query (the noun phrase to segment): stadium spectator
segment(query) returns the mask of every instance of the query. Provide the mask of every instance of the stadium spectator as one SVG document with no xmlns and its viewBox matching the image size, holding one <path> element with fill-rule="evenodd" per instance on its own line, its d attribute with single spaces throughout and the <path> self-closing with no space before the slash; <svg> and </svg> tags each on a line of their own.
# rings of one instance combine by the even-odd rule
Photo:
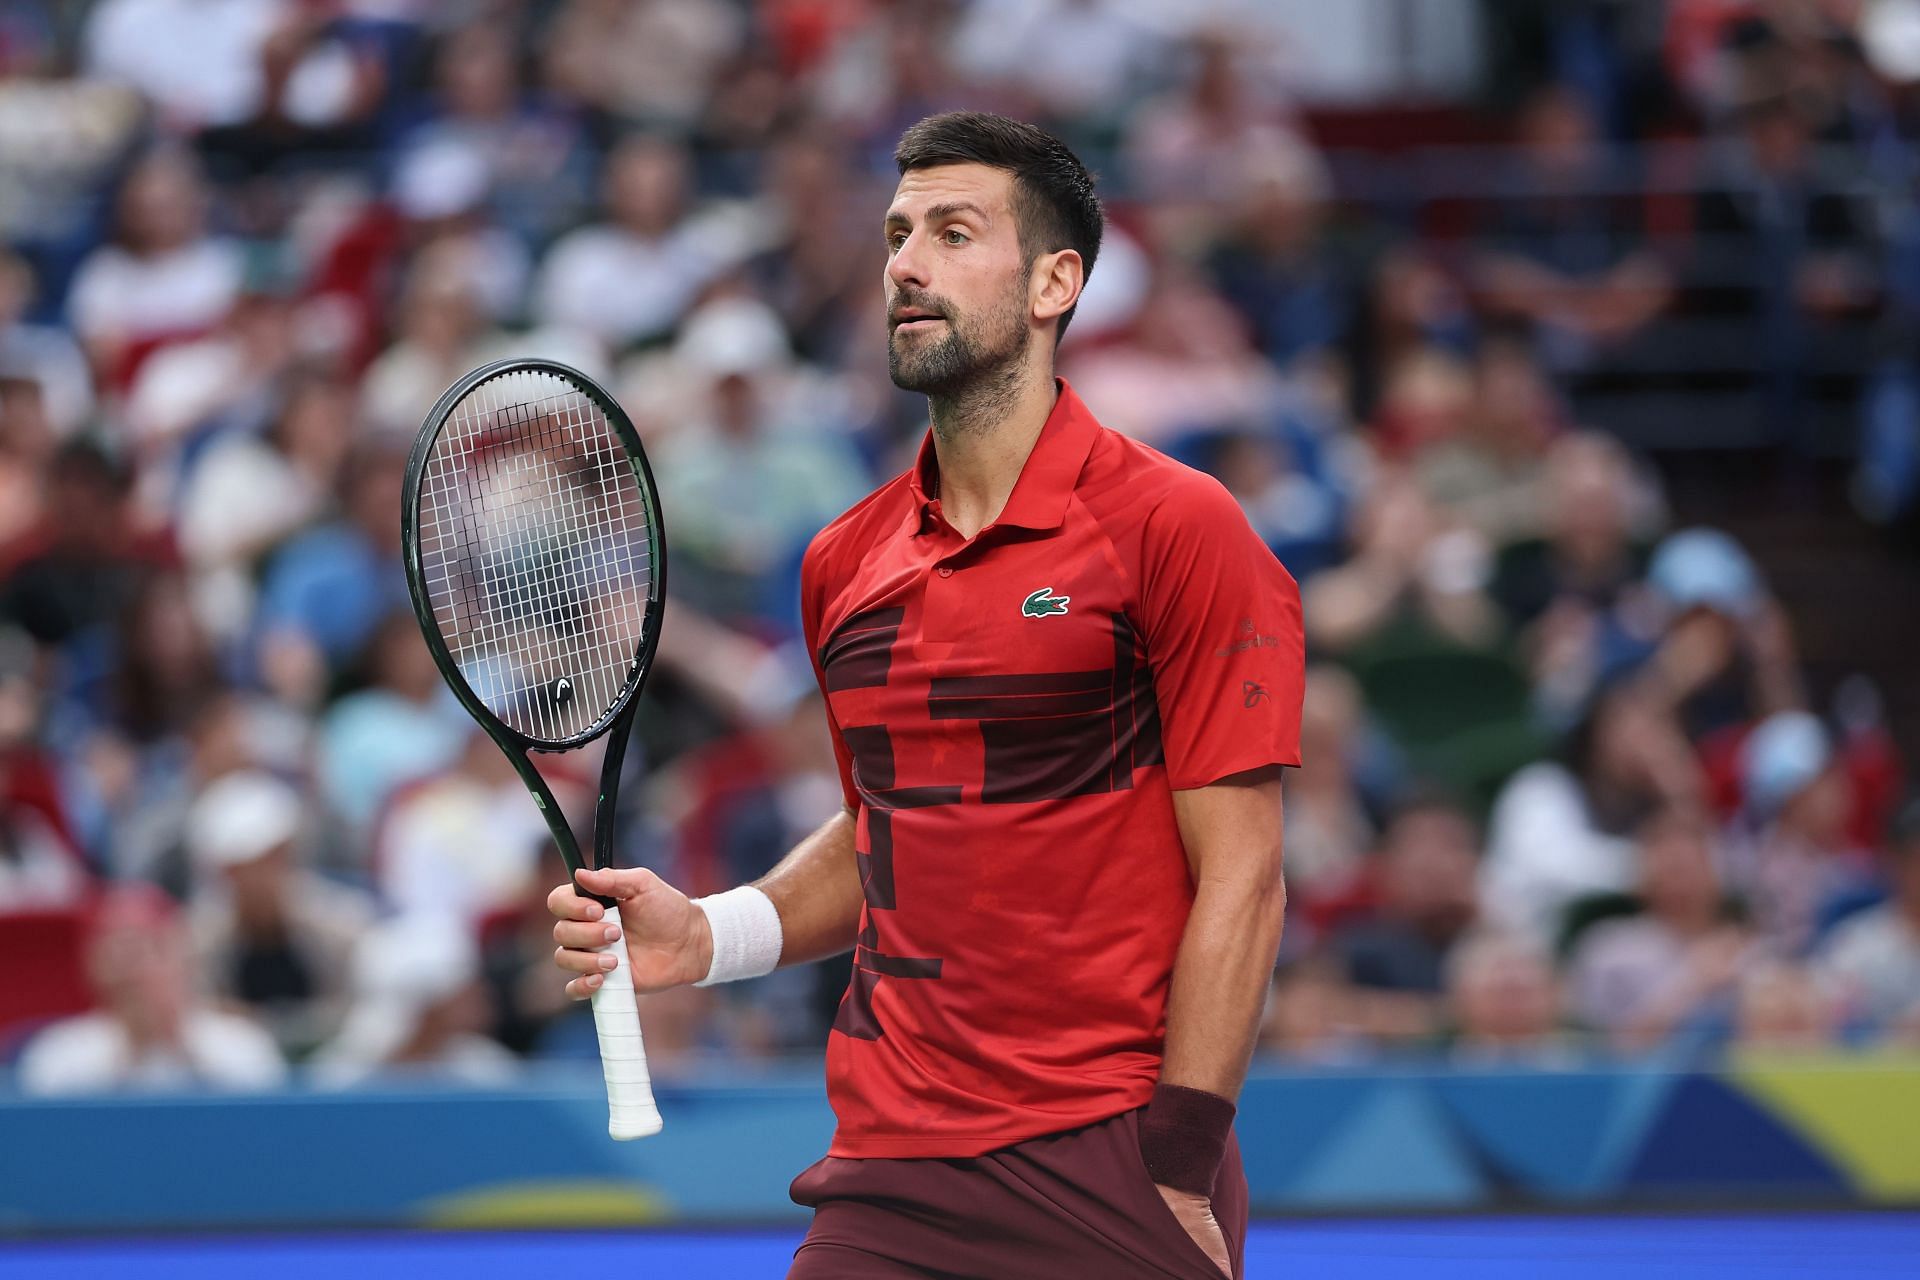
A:
<svg viewBox="0 0 1920 1280">
<path fill-rule="evenodd" d="M 402 221 L 386 227 L 398 242 L 384 247 L 399 252 L 386 266 L 401 273 L 409 260 L 422 265 L 431 258 L 457 278 L 470 294 L 471 301 L 488 320 L 498 323 L 520 322 L 528 310 L 527 293 L 535 262 L 526 238 L 495 221 L 488 200 L 488 169 L 482 156 L 452 145 L 421 148 L 408 166 L 396 173 L 391 199 Z M 369 311 L 362 322 L 371 330 L 385 326 L 389 299 L 383 294 L 362 298 Z M 371 331 L 361 336 L 369 343 L 380 335 Z"/>
<path fill-rule="evenodd" d="M 72 437 L 85 425 L 95 409 L 92 376 L 84 356 L 68 331 L 56 326 L 36 323 L 26 318 L 38 288 L 31 265 L 13 253 L 0 251 L 0 379 L 26 381 L 37 389 L 47 445 Z M 6 429 L 9 450 L 30 443 L 19 436 L 20 427 L 10 423 Z"/>
<path fill-rule="evenodd" d="M 1493 922 L 1546 945 L 1557 941 L 1567 907 L 1585 895 L 1626 891 L 1634 875 L 1631 833 L 1648 814 L 1667 804 L 1698 805 L 1704 797 L 1699 764 L 1668 713 L 1632 683 L 1617 683 L 1596 695 L 1580 720 L 1565 737 L 1559 760 L 1543 760 L 1520 770 L 1504 788 L 1490 816 L 1487 855 L 1481 874 L 1482 905 Z"/>
<path fill-rule="evenodd" d="M 687 319 L 674 354 L 696 381 L 695 395 L 705 404 L 700 420 L 685 424 L 656 454 L 667 515 L 675 530 L 676 551 L 691 568 L 676 588 L 689 602 L 726 623 L 774 633 L 790 630 L 784 581 L 773 577 L 791 568 L 813 534 L 865 494 L 869 482 L 859 455 L 828 427 L 796 413 L 790 353 L 780 319 L 761 302 L 725 296 L 706 305 Z"/>
<path fill-rule="evenodd" d="M 1470 531 L 1449 527 L 1411 474 L 1399 468 L 1383 470 L 1360 506 L 1352 531 L 1353 554 L 1344 562 L 1315 576 L 1302 588 L 1310 640 L 1332 652 L 1347 651 L 1390 630 L 1403 630 L 1462 646 L 1476 647 L 1495 640 L 1499 621 L 1484 591 L 1492 569 L 1486 546 Z"/>
<path fill-rule="evenodd" d="M 1473 364 L 1473 403 L 1456 436 L 1422 452 L 1414 464 L 1424 490 L 1439 507 L 1496 548 L 1543 534 L 1557 511 L 1550 500 L 1549 478 L 1553 446 L 1564 425 L 1565 407 L 1528 346 L 1512 335 L 1489 335 L 1480 342 Z"/>
<path fill-rule="evenodd" d="M 1374 904 L 1370 911 L 1340 928 L 1331 941 L 1349 982 L 1366 1006 L 1365 1023 L 1375 1034 L 1407 1039 L 1431 1035 L 1437 1024 L 1448 954 L 1473 925 L 1477 914 L 1476 871 L 1479 854 L 1478 833 L 1469 818 L 1454 805 L 1438 798 L 1417 798 L 1403 805 L 1389 822 L 1373 858 Z"/>
<path fill-rule="evenodd" d="M 1791 625 L 1769 595 L 1755 565 L 1735 540 L 1718 530 L 1695 528 L 1672 533 L 1653 551 L 1646 582 L 1664 610 L 1665 624 L 1650 664 L 1654 687 L 1674 705 L 1690 737 L 1696 742 L 1805 705 Z"/>
<path fill-rule="evenodd" d="M 516 1054 L 526 1056 L 536 1049 L 552 1024 L 578 1009 L 561 991 L 538 979 L 540 971 L 552 954 L 551 919 L 544 902 L 546 886 L 569 874 L 556 844 L 550 839 L 537 839 L 536 870 L 527 878 L 519 897 L 493 914 L 480 929 L 481 965 L 492 1006 L 491 1036 Z M 649 840 L 650 849 L 665 842 Z M 499 754 L 489 741 L 485 748 Z"/>
<path fill-rule="evenodd" d="M 601 0 L 570 0 L 559 11 L 547 36 L 544 84 L 549 90 L 585 103 L 609 118 L 642 121 L 684 131 L 697 123 L 712 94 L 723 91 L 736 65 L 730 61 L 747 37 L 742 12 L 720 0 L 670 0 L 638 6 L 605 3 Z"/>
<path fill-rule="evenodd" d="M 1309 957 L 1282 968 L 1271 991 L 1259 1038 L 1259 1050 L 1290 1062 L 1339 1066 L 1363 1063 L 1372 1058 L 1372 1047 L 1358 1028 L 1349 990 L 1332 959 Z"/>
<path fill-rule="evenodd" d="M 39 384 L 30 380 L 0 376 L 0 557 L 38 525 L 44 517 L 41 484 L 53 443 Z"/>
<path fill-rule="evenodd" d="M 1474 409 L 1474 386 L 1469 366 L 1463 355 L 1438 344 L 1425 343 L 1408 347 L 1383 368 L 1379 396 L 1367 425 L 1372 444 L 1380 455 L 1396 462 L 1415 462 L 1463 436 Z"/>
<path fill-rule="evenodd" d="M 1642 211 L 1635 199 L 1612 194 L 1619 184 L 1618 168 L 1601 144 L 1599 126 L 1588 103 L 1574 90 L 1554 84 L 1539 91 L 1521 112 L 1511 187 L 1476 273 L 1486 306 L 1495 316 L 1522 319 L 1537 327 L 1542 352 L 1555 369 L 1574 372 L 1591 366 L 1601 354 L 1644 331 L 1671 299 L 1672 283 L 1668 268 L 1642 245 Z"/>
<path fill-rule="evenodd" d="M 253 117 L 264 104 L 265 54 L 269 39 L 294 6 L 279 0 L 106 0 L 89 14 L 85 36 L 87 70 L 98 77 L 131 85 L 154 106 L 165 129 L 187 132 L 220 125 L 238 125 Z"/>
<path fill-rule="evenodd" d="M 1877 1029 L 1897 1028 L 1920 1012 L 1920 801 L 1909 803 L 1895 819 L 1888 836 L 1885 866 L 1892 894 L 1888 900 L 1842 920 L 1820 945 L 1814 968 L 1825 984 L 1839 994 L 1849 1012 Z"/>
<path fill-rule="evenodd" d="M 1615 1047 L 1631 1052 L 1659 1047 L 1681 1032 L 1705 1032 L 1704 1019 L 1715 1011 L 1722 1012 L 1743 967 L 1756 953 L 1751 935 L 1729 915 L 1729 902 L 1716 866 L 1712 830 L 1703 814 L 1671 806 L 1646 819 L 1637 832 L 1637 913 L 1598 921 L 1581 934 L 1569 961 L 1569 996 L 1572 1013 L 1586 1026 L 1606 1034 Z"/>
<path fill-rule="evenodd" d="M 169 744 L 186 728 L 199 704 L 216 693 L 222 681 L 213 644 L 195 616 L 186 580 L 172 570 L 144 575 L 135 585 L 126 606 L 114 625 L 104 708 L 107 722 L 137 750 Z"/>
<path fill-rule="evenodd" d="M 1112 123 L 1124 105 L 1129 88 L 1147 74 L 1158 51 L 1157 32 L 1126 4 L 1112 0 L 983 0 L 964 12 L 953 35 L 955 68 L 981 86 L 1006 93 L 1032 105 L 1038 119 L 1072 120 L 1096 127 Z"/>
<path fill-rule="evenodd" d="M 1797 94 L 1771 71 L 1759 70 L 1743 88 L 1733 115 L 1733 144 L 1716 150 L 1694 216 L 1696 244 L 1688 267 L 1690 306 L 1697 313 L 1722 316 L 1754 357 L 1748 365 L 1755 390 L 1760 393 L 1767 441 L 1804 447 L 1811 443 L 1798 421 L 1816 392 L 1812 379 L 1832 345 L 1850 340 L 1834 322 L 1870 313 L 1879 303 L 1880 284 L 1868 258 L 1873 246 L 1872 214 L 1847 174 L 1834 171 L 1815 150 L 1813 130 Z"/>
<path fill-rule="evenodd" d="M 187 844 L 201 878 L 187 916 L 202 971 L 215 998 L 245 1007 L 267 1026 L 287 1055 L 297 1058 L 335 1032 L 344 1013 L 352 950 L 374 919 L 371 904 L 359 894 L 319 876 L 302 864 L 299 847 L 307 826 L 304 802 L 293 788 L 266 773 L 245 770 L 219 779 L 196 798 L 187 818 Z"/>
<path fill-rule="evenodd" d="M 1638 540 L 1649 499 L 1635 482 L 1631 460 L 1613 437 L 1582 431 L 1563 436 L 1548 450 L 1541 478 L 1541 536 L 1510 541 L 1497 555 L 1489 592 L 1517 637 L 1537 691 L 1537 701 L 1557 722 L 1569 721 L 1599 683 L 1646 646 L 1632 632 L 1634 588 L 1643 577 L 1647 553 Z"/>
<path fill-rule="evenodd" d="M 468 370 L 482 363 L 482 351 L 497 338 L 487 332 L 487 315 L 458 241 L 443 240 L 424 246 L 408 267 L 405 285 L 395 307 L 393 340 L 367 369 L 362 383 L 365 416 L 370 430 L 406 440 L 415 431 L 441 393 Z"/>
<path fill-rule="evenodd" d="M 1803 966 L 1786 961 L 1774 960 L 1743 968 L 1738 982 L 1732 1050 L 1736 1052 L 1786 1053 L 1801 1054 L 1831 1050 L 1841 1032 L 1839 1006 L 1811 971 Z"/>
<path fill-rule="evenodd" d="M 36 657 L 31 640 L 18 630 L 0 627 L 0 913 L 79 906 L 90 891 L 92 875 L 75 842 L 65 808 L 56 763 L 36 743 L 43 719 L 43 698 L 35 678 Z"/>
<path fill-rule="evenodd" d="M 1187 457 L 1220 480 L 1239 503 L 1252 526 L 1281 562 L 1298 578 L 1305 578 L 1339 561 L 1351 497 L 1340 465 L 1345 462 L 1339 442 L 1325 437 L 1307 413 L 1283 411 L 1271 427 L 1254 422 L 1201 433 L 1168 444 L 1169 451 Z"/>
<path fill-rule="evenodd" d="M 117 197 L 117 242 L 99 248 L 80 265 L 67 302 L 71 322 L 101 379 L 112 389 L 123 390 L 144 358 L 160 345 L 199 336 L 221 320 L 242 289 L 244 265 L 237 245 L 209 234 L 206 227 L 209 193 L 196 163 L 182 151 L 162 147 L 144 156 L 127 175 Z M 179 47 L 170 39 L 159 42 L 166 47 Z"/>
<path fill-rule="evenodd" d="M 339 508 L 330 519 L 311 527 L 277 549 L 263 569 L 256 619 L 259 669 L 268 688 L 293 706 L 310 707 L 325 694 L 328 681 L 359 655 L 381 621 L 407 602 L 400 555 L 399 507 L 405 461 L 404 441 L 370 439 L 360 442 L 350 454 L 340 486 Z"/>
<path fill-rule="evenodd" d="M 383 903 L 403 912 L 426 900 L 470 930 L 479 931 L 494 915 L 513 910 L 528 890 L 543 847 L 551 838 L 538 810 L 527 802 L 524 785 L 497 746 L 476 728 L 455 726 L 456 754 L 391 790 L 372 841 L 371 879 Z M 580 789 L 563 776 L 551 778 L 565 811 L 580 813 Z"/>
<path fill-rule="evenodd" d="M 1745 807 L 1734 848 L 1733 882 L 1751 904 L 1756 930 L 1781 956 L 1804 957 L 1829 909 L 1861 887 L 1868 877 L 1869 857 L 1851 838 L 1852 784 L 1825 728 L 1810 712 L 1781 712 L 1761 722 L 1741 746 Z"/>
<path fill-rule="evenodd" d="M 1169 247 L 1189 248 L 1205 239 L 1216 219 L 1215 209 L 1240 189 L 1244 157 L 1294 127 L 1291 109 L 1275 85 L 1254 70 L 1246 33 L 1222 24 L 1198 30 L 1181 50 L 1182 82 L 1166 93 L 1142 103 L 1127 120 L 1121 147 L 1124 169 L 1137 192 L 1146 199 L 1156 241 Z"/>
<path fill-rule="evenodd" d="M 1374 264 L 1362 313 L 1365 321 L 1355 332 L 1349 357 L 1352 369 L 1343 397 L 1355 419 L 1370 420 L 1377 414 L 1390 373 L 1402 367 L 1408 358 L 1426 350 L 1459 358 L 1473 348 L 1477 322 L 1467 295 L 1436 253 L 1414 242 L 1385 247 Z"/>
<path fill-rule="evenodd" d="M 1284 820 L 1287 853 L 1285 871 L 1291 906 L 1312 918 L 1321 905 L 1342 901 L 1351 891 L 1377 834 L 1357 778 L 1366 751 L 1363 692 L 1348 672 L 1326 664 L 1308 668 L 1302 715 L 1302 754 L 1316 763 L 1289 781 Z"/>
<path fill-rule="evenodd" d="M 217 780 L 244 769 L 269 768 L 291 776 L 306 767 L 311 729 L 305 717 L 265 698 L 233 688 L 223 688 L 196 704 L 168 749 L 138 758 L 119 740 L 103 736 L 87 755 L 89 802 L 100 806 L 98 843 L 109 850 L 109 869 L 118 878 L 150 881 L 182 901 L 192 897 L 196 885 L 185 832 L 192 801 Z"/>
<path fill-rule="evenodd" d="M 767 152 L 757 215 L 766 222 L 765 242 L 746 270 L 757 292 L 781 315 L 796 355 L 809 362 L 843 364 L 861 354 L 855 344 L 868 333 L 859 322 L 858 302 L 871 287 L 869 229 L 858 214 L 859 179 L 842 144 L 818 131 L 794 128 L 773 142 Z"/>
<path fill-rule="evenodd" d="M 513 1054 L 485 1034 L 489 1013 L 476 942 L 464 924 L 448 916 L 435 914 L 389 918 L 360 935 L 352 959 L 352 1003 L 339 1035 L 317 1050 L 311 1062 L 313 1080 L 324 1088 L 346 1088 L 385 1076 L 427 1075 L 469 1085 L 498 1085 L 512 1078 L 517 1068 Z"/>
<path fill-rule="evenodd" d="M 502 25 L 482 22 L 458 27 L 447 34 L 435 59 L 434 111 L 406 137 L 396 158 L 395 187 L 417 215 L 427 211 L 427 204 L 451 174 L 471 174 L 477 180 L 473 194 L 500 223 L 531 243 L 542 243 L 573 221 L 591 194 L 591 167 L 581 122 L 566 112 L 531 99 L 520 88 L 515 33 Z"/>
<path fill-rule="evenodd" d="M 821 760 L 817 731 L 822 710 L 805 654 L 791 647 L 769 657 L 765 670 L 750 677 L 744 725 L 737 731 L 686 753 L 653 782 L 659 793 L 675 797 L 669 811 L 675 828 L 672 880 L 706 892 L 761 876 L 793 845 L 795 837 L 814 830 L 839 807 L 834 777 Z"/>
<path fill-rule="evenodd" d="M 1282 369 L 1336 362 L 1340 346 L 1358 321 L 1358 289 L 1351 265 L 1325 231 L 1332 183 L 1323 158 L 1301 137 L 1278 132 L 1262 136 L 1243 159 L 1243 172 L 1224 213 L 1225 224 L 1209 257 L 1209 268 L 1219 290 L 1243 316 L 1262 355 Z"/>
<path fill-rule="evenodd" d="M 1478 833 L 1469 817 L 1455 805 L 1440 798 L 1415 798 L 1395 811 L 1374 854 L 1375 905 L 1368 914 L 1340 929 L 1334 945 L 1344 959 L 1348 978 L 1357 988 L 1432 995 L 1442 990 L 1444 958 L 1454 943 L 1473 925 L 1477 908 L 1474 880 L 1479 857 Z"/>
<path fill-rule="evenodd" d="M 263 434 L 230 431 L 206 447 L 192 470 L 180 498 L 177 521 L 181 550 L 193 575 L 195 611 L 224 642 L 242 641 L 255 611 L 255 572 L 277 546 L 323 516 L 339 484 L 353 437 L 341 426 L 354 423 L 356 415 L 353 385 L 317 368 L 296 373 L 287 381 L 275 416 Z"/>
<path fill-rule="evenodd" d="M 201 1001 L 186 928 L 177 907 L 155 888 L 132 884 L 116 887 L 100 902 L 87 950 L 87 971 L 101 1006 L 98 1011 L 59 1021 L 39 1032 L 23 1050 L 18 1066 L 18 1084 L 27 1094 L 47 1095 L 176 1088 L 263 1089 L 280 1084 L 286 1067 L 272 1037 L 248 1019 L 211 1008 Z"/>
<path fill-rule="evenodd" d="M 1249 345 L 1239 318 L 1195 269 L 1163 264 L 1125 333 L 1109 343 L 1088 348 L 1066 348 L 1061 359 L 1062 373 L 1084 397 L 1115 406 L 1107 415 L 1111 428 L 1161 448 L 1194 429 L 1229 427 L 1263 419 L 1274 406 L 1280 378 Z"/>
<path fill-rule="evenodd" d="M 695 133 L 702 156 L 703 183 L 717 195 L 729 197 L 748 196 L 765 181 L 766 161 L 771 149 L 811 118 L 812 109 L 782 68 L 773 50 L 755 40 L 735 51 L 714 80 Z"/>
<path fill-rule="evenodd" d="M 77 440 L 62 447 L 48 463 L 45 479 L 45 501 L 41 521 L 0 552 L 0 619 L 18 626 L 43 645 L 68 649 L 67 683 L 76 687 L 104 678 L 104 632 L 131 602 L 142 574 L 173 560 L 167 538 L 139 527 L 128 498 L 132 478 L 127 468 L 89 441 Z"/>
<path fill-rule="evenodd" d="M 847 11 L 838 21 L 829 20 L 831 35 L 811 69 L 809 90 L 823 123 L 854 140 L 879 163 L 900 129 L 918 119 L 959 105 L 969 89 L 957 73 L 950 58 L 955 10 L 941 5 L 888 5 Z"/>
<path fill-rule="evenodd" d="M 316 768 L 324 800 L 358 838 L 364 839 L 391 796 L 410 782 L 439 772 L 458 756 L 471 731 L 470 722 L 448 692 L 431 657 L 420 640 L 411 611 L 395 611 L 381 620 L 367 646 L 368 685 L 335 701 L 322 720 L 316 745 Z"/>
<path fill-rule="evenodd" d="M 1466 936 L 1454 947 L 1447 960 L 1447 1003 L 1452 1026 L 1449 1042 L 1450 1055 L 1456 1063 L 1484 1065 L 1545 1065 L 1568 1060 L 1573 1052 L 1562 1027 L 1562 989 L 1547 951 L 1517 935 L 1488 931 Z"/>
<path fill-rule="evenodd" d="M 603 197 L 608 220 L 566 234 L 549 251 L 534 287 L 534 315 L 544 324 L 580 329 L 615 350 L 666 335 L 705 284 L 747 256 L 750 245 L 718 215 L 689 209 L 689 161 L 684 147 L 663 137 L 639 133 L 622 142 L 607 158 Z"/>
<path fill-rule="evenodd" d="M 179 484 L 204 445 L 224 431 L 257 431 L 264 427 L 296 354 L 296 309 L 285 282 L 263 258 L 249 264 L 249 276 L 224 319 L 207 334 L 161 348 L 141 364 L 127 391 L 123 419 L 130 448 L 138 453 L 148 476 L 142 504 L 155 509 L 172 509 Z"/>
<path fill-rule="evenodd" d="M 52 34 L 53 14 L 46 5 L 19 0 L 8 5 L 7 38 L 0 53 L 0 166 L 9 176 L 8 200 L 0 207 L 0 242 L 32 262 L 40 287 L 32 298 L 33 319 L 45 323 L 57 320 L 67 277 L 79 256 L 91 249 L 99 238 L 98 204 L 102 191 L 122 170 L 129 150 L 149 133 L 151 115 L 140 95 L 124 85 L 71 73 L 71 56 L 65 39 L 56 39 L 50 47 L 38 44 L 37 34 Z"/>
</svg>

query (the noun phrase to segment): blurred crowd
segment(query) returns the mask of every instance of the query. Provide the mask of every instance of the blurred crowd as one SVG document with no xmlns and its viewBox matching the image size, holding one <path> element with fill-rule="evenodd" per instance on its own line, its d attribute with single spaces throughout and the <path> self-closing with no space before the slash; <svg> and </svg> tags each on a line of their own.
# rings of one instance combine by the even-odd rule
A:
<svg viewBox="0 0 1920 1280">
<path fill-rule="evenodd" d="M 1219 476 L 1303 588 L 1310 647 L 1303 768 L 1287 780 L 1289 920 L 1262 1051 L 1322 1063 L 1437 1054 L 1468 1063 L 1920 1043 L 1920 819 L 1870 687 L 1808 688 L 1792 618 L 1737 540 L 1673 516 L 1657 464 L 1585 415 L 1595 399 L 1662 368 L 1671 387 L 1737 382 L 1749 448 L 1802 452 L 1819 404 L 1862 404 L 1859 500 L 1874 519 L 1900 519 L 1920 480 L 1914 136 L 1920 129 L 1920 4 L 1889 0 L 1448 3 L 1483 49 L 1480 95 L 1399 115 L 1345 111 L 1334 147 L 1300 82 L 1300 6 L 1131 0 L 0 0 L 0 1056 L 26 1090 L 356 1081 L 417 1067 L 492 1082 L 530 1058 L 591 1057 L 592 1023 L 562 999 L 542 899 L 564 873 L 525 789 L 443 688 L 406 603 L 398 537 L 404 452 L 432 400 L 463 371 L 501 354 L 545 354 L 605 380 L 636 420 L 658 473 L 673 560 L 672 601 L 621 804 L 620 855 L 699 895 L 757 876 L 840 803 L 816 688 L 797 636 L 797 562 L 814 531 L 906 463 L 926 418 L 885 376 L 880 233 L 898 131 L 932 110 L 984 106 L 1055 128 L 1099 170 L 1112 228 L 1059 366 L 1103 421 Z M 662 1074 L 818 1050 L 845 979 L 844 960 L 642 1002 L 649 1048 Z M 598 762 L 580 753 L 541 761 L 581 827 Z M 1410 206 L 1406 183 L 1437 169 L 1456 192 Z M 1682 413 L 1671 439 L 1724 429 Z M 1393 134 L 1418 125 L 1430 134 L 1410 159 Z"/>
</svg>

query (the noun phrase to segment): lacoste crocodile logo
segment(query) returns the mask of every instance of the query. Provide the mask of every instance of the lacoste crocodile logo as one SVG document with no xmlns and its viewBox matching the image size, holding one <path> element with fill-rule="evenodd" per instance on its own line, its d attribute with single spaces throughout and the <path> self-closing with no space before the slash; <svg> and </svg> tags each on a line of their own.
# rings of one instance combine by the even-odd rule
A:
<svg viewBox="0 0 1920 1280">
<path fill-rule="evenodd" d="M 1068 613 L 1068 607 L 1071 596 L 1052 596 L 1052 588 L 1048 586 L 1035 591 L 1028 595 L 1023 602 L 1021 611 L 1023 617 L 1037 618 Z"/>
</svg>

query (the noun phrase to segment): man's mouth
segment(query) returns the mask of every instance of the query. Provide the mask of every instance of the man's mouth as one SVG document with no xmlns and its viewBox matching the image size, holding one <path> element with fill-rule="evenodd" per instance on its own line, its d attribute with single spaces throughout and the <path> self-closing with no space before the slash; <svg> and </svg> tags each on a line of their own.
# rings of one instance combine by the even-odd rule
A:
<svg viewBox="0 0 1920 1280">
<path fill-rule="evenodd" d="M 892 322 L 894 330 L 910 330 L 928 326 L 943 321 L 944 317 L 933 313 L 920 311 L 913 309 L 905 309 L 894 314 Z"/>
</svg>

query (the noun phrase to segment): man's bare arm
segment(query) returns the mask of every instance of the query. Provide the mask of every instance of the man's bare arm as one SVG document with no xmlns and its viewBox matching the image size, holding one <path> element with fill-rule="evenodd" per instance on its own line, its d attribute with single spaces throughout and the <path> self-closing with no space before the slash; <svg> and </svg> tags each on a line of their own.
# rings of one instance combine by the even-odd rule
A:
<svg viewBox="0 0 1920 1280">
<path fill-rule="evenodd" d="M 1209 1196 L 1233 1121 L 1233 1111 L 1260 1026 L 1286 911 L 1286 888 L 1281 880 L 1281 769 L 1240 772 L 1211 786 L 1173 793 L 1173 811 L 1194 877 L 1194 903 L 1173 969 L 1173 990 L 1167 999 L 1167 1045 L 1154 1098 L 1140 1118 L 1140 1154 L 1166 1206 L 1223 1274 L 1233 1274 L 1233 1262 Z"/>
<path fill-rule="evenodd" d="M 1196 883 L 1196 897 L 1174 967 L 1161 1083 L 1202 1090 L 1233 1101 L 1243 1084 L 1268 992 L 1281 935 L 1286 900 L 1282 874 L 1282 804 L 1279 768 L 1244 773 L 1207 787 L 1173 792 L 1175 814 Z"/>
<path fill-rule="evenodd" d="M 1207 1190 L 1214 1182 L 1263 1011 L 1282 930 L 1285 902 L 1282 861 L 1280 770 L 1276 767 L 1238 775 L 1207 787 L 1173 792 L 1176 819 L 1195 880 L 1196 896 L 1175 963 L 1168 1009 L 1168 1030 L 1159 1085 L 1141 1120 L 1141 1153 L 1160 1195 L 1194 1241 L 1226 1275 L 1231 1273 L 1230 1254 Z"/>
<path fill-rule="evenodd" d="M 766 875 L 753 883 L 772 901 L 780 916 L 782 941 L 780 965 L 806 963 L 846 951 L 854 945 L 864 896 L 855 850 L 855 818 L 843 809 L 800 843 Z"/>
</svg>

